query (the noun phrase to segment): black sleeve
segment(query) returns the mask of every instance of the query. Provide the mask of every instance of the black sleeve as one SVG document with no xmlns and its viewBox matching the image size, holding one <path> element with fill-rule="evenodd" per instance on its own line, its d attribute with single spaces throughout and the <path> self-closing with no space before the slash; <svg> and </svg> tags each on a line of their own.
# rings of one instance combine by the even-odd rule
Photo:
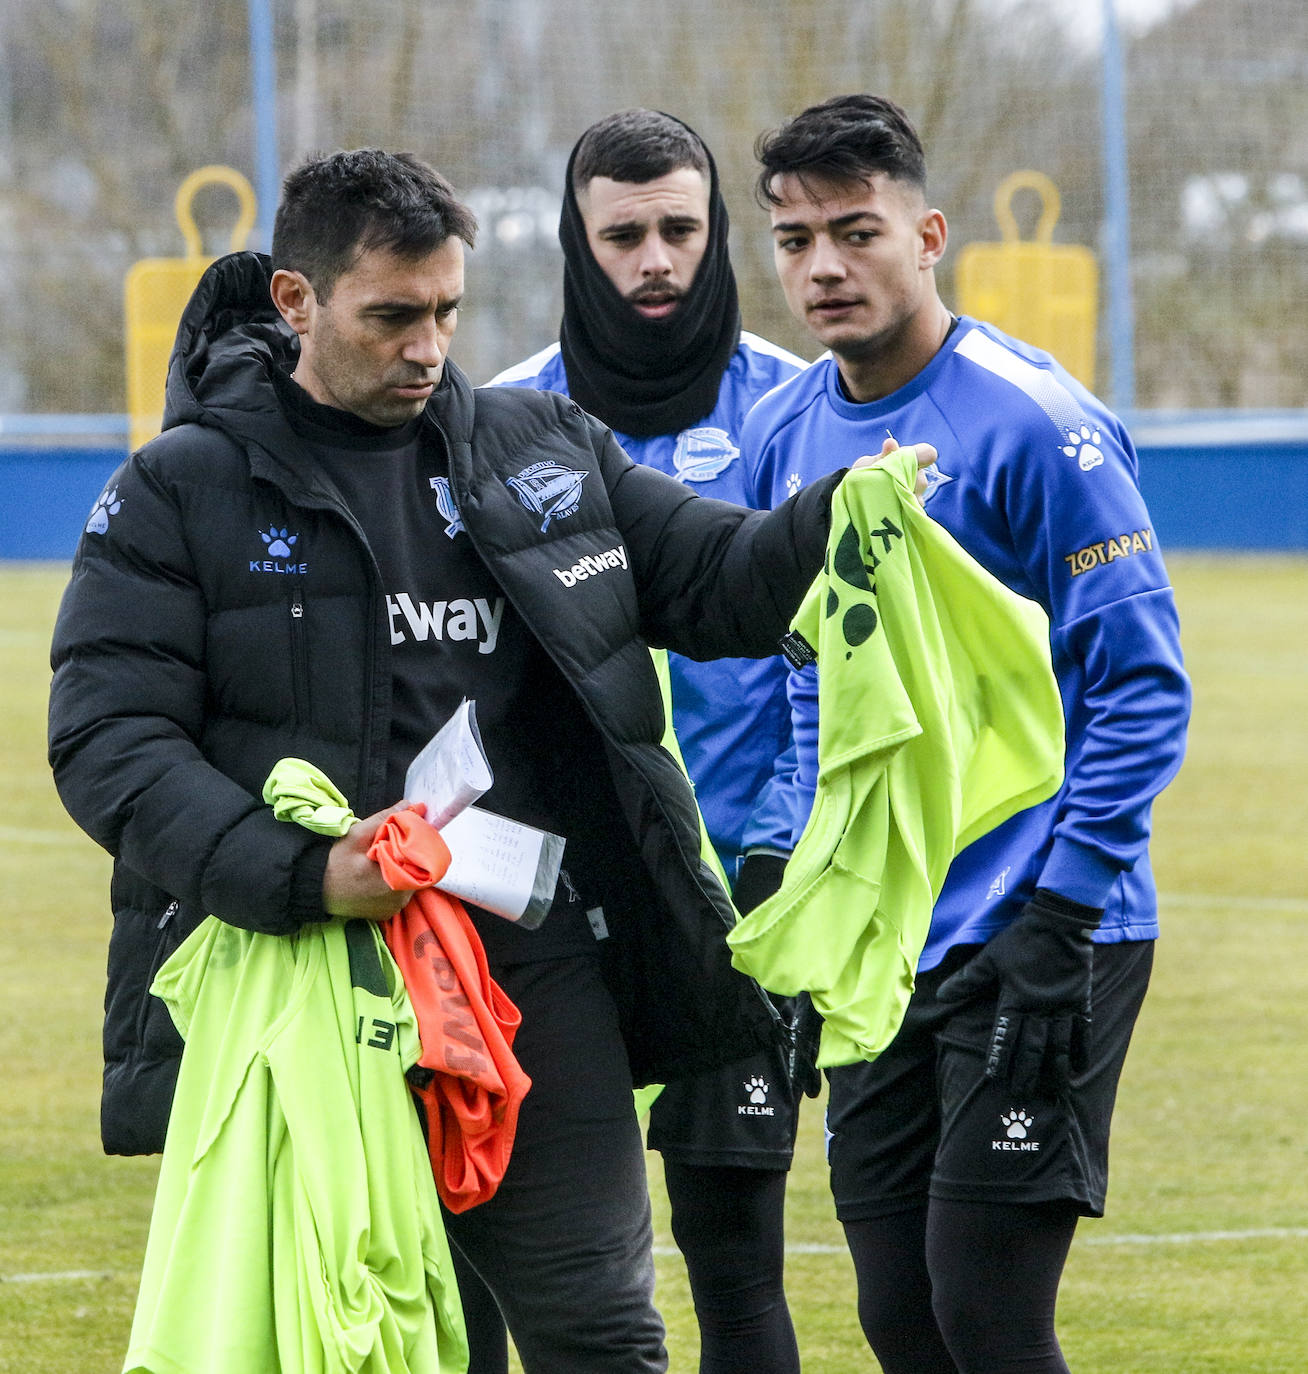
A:
<svg viewBox="0 0 1308 1374">
<path fill-rule="evenodd" d="M 277 822 L 266 805 L 208 761 L 200 749 L 206 706 L 206 605 L 177 501 L 139 454 L 116 473 L 112 486 L 122 506 L 105 531 L 83 535 L 56 622 L 51 657 L 53 676 L 49 706 L 49 758 L 60 797 L 72 817 L 91 837 L 134 871 L 173 896 L 240 926 L 277 933 L 293 930 L 308 919 L 321 918 L 321 880 L 327 842 L 297 827 Z"/>
<path fill-rule="evenodd" d="M 696 494 L 663 473 L 631 461 L 605 430 L 600 460 L 616 521 L 627 545 L 640 603 L 643 633 L 650 642 L 699 660 L 729 656 L 760 657 L 772 654 L 823 561 L 830 521 L 830 496 L 845 473 L 842 469 L 814 482 L 771 512 L 754 511 Z"/>
</svg>

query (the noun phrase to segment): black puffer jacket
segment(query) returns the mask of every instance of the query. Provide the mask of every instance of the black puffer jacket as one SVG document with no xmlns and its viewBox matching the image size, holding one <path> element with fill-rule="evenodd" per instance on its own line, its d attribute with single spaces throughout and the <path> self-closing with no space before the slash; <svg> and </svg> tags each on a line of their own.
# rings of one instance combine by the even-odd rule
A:
<svg viewBox="0 0 1308 1374">
<path fill-rule="evenodd" d="M 338 783 L 360 816 L 383 807 L 392 676 L 382 588 L 365 536 L 279 408 L 269 375 L 290 363 L 295 341 L 269 303 L 267 259 L 235 253 L 209 268 L 184 315 L 170 368 L 164 433 L 125 463 L 82 539 L 54 633 L 49 755 L 61 797 L 77 823 L 114 855 L 102 1131 L 108 1152 L 139 1153 L 161 1149 L 181 1045 L 161 1004 L 147 994 L 155 969 L 207 912 L 244 928 L 280 934 L 322 917 L 321 888 L 328 841 L 274 819 L 259 793 L 272 764 L 285 755 L 309 758 Z M 731 969 L 722 931 L 732 918 L 724 894 L 699 861 L 697 821 L 688 784 L 659 744 L 664 721 L 647 643 L 699 657 L 770 653 L 824 554 L 830 481 L 766 516 L 697 497 L 657 472 L 631 463 L 606 429 L 562 396 L 514 389 L 474 390 L 453 366 L 438 409 L 456 503 L 469 536 L 509 598 L 577 692 L 604 748 L 618 905 L 604 951 L 637 1081 L 661 1081 L 746 1052 L 774 1032 L 758 988 Z M 540 463 L 573 475 L 574 489 L 550 519 L 522 496 L 550 467 L 508 486 Z M 554 575 L 621 547 L 628 564 L 584 579 Z"/>
</svg>

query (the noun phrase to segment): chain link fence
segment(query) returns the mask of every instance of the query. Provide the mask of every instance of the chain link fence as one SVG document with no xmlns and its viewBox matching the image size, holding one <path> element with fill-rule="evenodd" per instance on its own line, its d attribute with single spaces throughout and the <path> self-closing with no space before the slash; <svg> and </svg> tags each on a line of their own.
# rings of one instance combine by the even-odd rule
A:
<svg viewBox="0 0 1308 1374">
<path fill-rule="evenodd" d="M 563 171 L 573 141 L 594 118 L 633 104 L 665 109 L 694 126 L 715 149 L 732 218 L 733 245 L 746 326 L 810 357 L 814 345 L 787 314 L 773 275 L 766 216 L 752 200 L 754 138 L 810 103 L 845 90 L 876 90 L 905 105 L 927 144 L 931 198 L 950 221 L 951 249 L 940 275 L 944 296 L 953 299 L 952 265 L 964 243 L 998 239 L 993 193 L 1006 174 L 1025 167 L 1046 173 L 1062 193 L 1055 241 L 1104 250 L 1105 204 L 1097 7 L 1032 0 L 684 0 L 620 7 L 605 0 L 273 0 L 278 160 L 285 171 L 307 152 L 366 145 L 411 149 L 441 168 L 476 209 L 482 224 L 454 356 L 479 381 L 557 337 L 561 265 L 555 230 Z M 182 254 L 172 197 L 185 174 L 206 163 L 227 163 L 255 179 L 247 0 L 164 7 L 151 0 L 0 0 L 0 412 L 120 412 L 124 407 L 122 279 L 137 258 Z M 1134 20 L 1139 0 L 1121 0 L 1135 332 L 1135 402 L 1140 408 L 1308 407 L 1308 288 L 1308 4 L 1297 0 L 1159 0 L 1147 25 Z M 224 252 L 236 206 L 217 189 L 195 203 L 209 252 Z M 1098 380 L 1110 400 L 1107 330 L 1100 325 Z M 1038 206 L 1016 206 L 1031 228 Z"/>
</svg>

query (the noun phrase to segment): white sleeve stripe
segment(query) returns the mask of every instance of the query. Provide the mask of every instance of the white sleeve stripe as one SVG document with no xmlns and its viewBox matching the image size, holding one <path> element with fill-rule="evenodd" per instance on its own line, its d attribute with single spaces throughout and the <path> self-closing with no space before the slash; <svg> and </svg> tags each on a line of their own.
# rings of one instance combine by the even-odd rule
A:
<svg viewBox="0 0 1308 1374">
<path fill-rule="evenodd" d="M 487 385 L 500 385 L 516 381 L 531 379 L 538 375 L 560 350 L 560 345 L 556 342 L 523 361 L 495 375 Z"/>
<path fill-rule="evenodd" d="M 956 352 L 1018 388 L 1041 408 L 1064 436 L 1075 429 L 1085 419 L 1083 409 L 1070 392 L 1049 372 L 1030 363 L 978 329 L 972 329 L 958 344 Z"/>
<path fill-rule="evenodd" d="M 808 368 L 809 364 L 806 360 L 777 345 L 748 331 L 742 331 L 740 340 L 756 353 L 773 357 L 791 364 L 800 369 Z"/>
</svg>

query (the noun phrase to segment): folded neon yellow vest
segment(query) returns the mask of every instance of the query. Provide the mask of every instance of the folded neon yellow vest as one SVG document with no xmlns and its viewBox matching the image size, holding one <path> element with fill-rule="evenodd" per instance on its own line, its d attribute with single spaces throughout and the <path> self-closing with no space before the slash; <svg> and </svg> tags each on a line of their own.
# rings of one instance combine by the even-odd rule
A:
<svg viewBox="0 0 1308 1374">
<path fill-rule="evenodd" d="M 186 1042 L 161 1169 L 125 1372 L 135 1374 L 418 1374 L 467 1369 L 466 1337 L 430 1163 L 403 1074 L 420 1053 L 416 1026 L 402 981 L 374 923 L 325 921 L 286 938 L 247 932 L 208 917 L 163 966 L 154 983 Z M 306 790 L 306 766 L 292 759 L 275 769 L 267 795 L 280 815 L 332 835 L 342 833 L 353 820 L 342 797 Z"/>
<path fill-rule="evenodd" d="M 735 966 L 780 995 L 808 991 L 824 1020 L 818 1063 L 822 1068 L 874 1058 L 894 1037 L 906 1006 L 934 904 L 953 856 L 979 835 L 1057 791 L 1063 776 L 1064 725 L 1043 611 L 994 579 L 922 510 L 913 493 L 917 464 L 912 450 L 899 450 L 871 468 L 852 470 L 835 492 L 827 560 L 792 625 L 816 651 L 818 667 L 818 779 L 814 807 L 776 895 L 747 915 L 728 936 Z"/>
</svg>

